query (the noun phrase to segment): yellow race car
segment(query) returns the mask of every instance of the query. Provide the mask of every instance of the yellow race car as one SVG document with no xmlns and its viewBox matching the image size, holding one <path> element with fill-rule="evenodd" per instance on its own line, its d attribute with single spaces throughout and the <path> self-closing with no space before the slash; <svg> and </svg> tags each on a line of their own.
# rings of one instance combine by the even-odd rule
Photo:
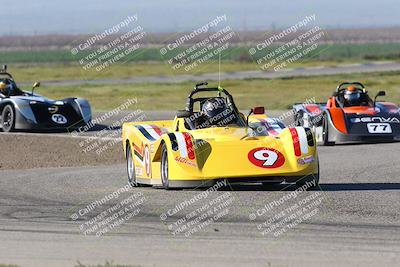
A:
<svg viewBox="0 0 400 267">
<path fill-rule="evenodd" d="M 123 147 L 127 162 L 128 181 L 133 186 L 144 184 L 167 188 L 188 188 L 209 186 L 219 180 L 226 179 L 230 182 L 247 183 L 251 182 L 264 183 L 275 183 L 288 182 L 311 188 L 317 187 L 319 182 L 319 165 L 314 134 L 310 129 L 301 127 L 287 128 L 280 120 L 267 117 L 264 113 L 264 107 L 253 108 L 247 117 L 238 111 L 232 96 L 224 89 L 220 87 L 212 88 L 206 87 L 207 83 L 202 83 L 196 85 L 187 100 L 186 109 L 179 111 L 173 120 L 138 122 L 124 123 L 122 127 Z"/>
</svg>

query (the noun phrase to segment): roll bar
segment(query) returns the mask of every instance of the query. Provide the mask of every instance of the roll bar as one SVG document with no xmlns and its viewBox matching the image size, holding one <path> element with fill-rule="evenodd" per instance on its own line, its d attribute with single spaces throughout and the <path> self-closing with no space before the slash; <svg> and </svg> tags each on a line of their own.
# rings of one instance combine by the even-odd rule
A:
<svg viewBox="0 0 400 267">
<path fill-rule="evenodd" d="M 342 87 L 346 85 L 346 86 L 353 85 L 357 85 L 361 87 L 361 89 L 365 89 L 365 87 L 362 83 L 358 82 L 345 82 L 341 83 L 341 84 L 337 86 L 336 91 L 336 92 L 340 92 L 338 91 L 343 88 L 340 87 Z"/>
<path fill-rule="evenodd" d="M 238 111 L 234 102 L 232 95 L 222 87 L 200 87 L 208 85 L 207 81 L 202 83 L 196 84 L 193 91 L 189 94 L 188 99 L 186 105 L 186 110 L 192 113 L 193 111 L 194 100 L 196 100 L 193 96 L 198 93 L 203 92 L 218 92 L 219 94 L 224 93 L 227 98 L 228 102 L 228 106 L 233 108 L 237 113 Z"/>
<path fill-rule="evenodd" d="M 1 70 L 0 68 L 0 75 L 4 75 L 13 80 L 13 76 L 9 73 L 7 71 L 7 65 L 3 65 L 2 68 Z"/>
</svg>

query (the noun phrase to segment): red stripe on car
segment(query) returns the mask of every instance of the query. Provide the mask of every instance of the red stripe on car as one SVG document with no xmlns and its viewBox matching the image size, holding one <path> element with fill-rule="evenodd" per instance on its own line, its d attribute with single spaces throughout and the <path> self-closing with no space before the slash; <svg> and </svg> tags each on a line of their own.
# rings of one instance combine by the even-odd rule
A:
<svg viewBox="0 0 400 267">
<path fill-rule="evenodd" d="M 187 149 L 189 159 L 193 160 L 194 158 L 195 160 L 195 156 L 193 144 L 191 140 L 191 135 L 190 137 L 189 133 L 182 133 L 185 139 L 185 141 Z"/>
<path fill-rule="evenodd" d="M 142 157 L 143 155 L 143 148 L 139 148 L 139 147 L 134 144 L 134 150 L 138 152 Z M 143 145 L 141 146 L 143 147 Z"/>
<path fill-rule="evenodd" d="M 161 136 L 162 135 L 162 131 L 161 130 L 158 126 L 154 125 L 151 125 L 151 126 L 157 134 Z"/>
<path fill-rule="evenodd" d="M 297 128 L 289 128 L 290 130 L 290 132 L 292 136 L 294 147 L 294 151 L 296 156 L 301 156 L 301 151 L 299 138 L 298 133 L 296 129 Z"/>
</svg>

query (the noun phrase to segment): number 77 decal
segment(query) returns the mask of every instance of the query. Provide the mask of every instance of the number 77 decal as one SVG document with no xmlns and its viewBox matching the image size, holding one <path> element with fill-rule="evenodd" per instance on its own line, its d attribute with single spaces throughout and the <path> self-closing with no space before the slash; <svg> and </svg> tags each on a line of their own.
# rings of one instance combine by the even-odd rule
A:
<svg viewBox="0 0 400 267">
<path fill-rule="evenodd" d="M 366 125 L 369 133 L 375 134 L 384 133 L 392 133 L 392 129 L 390 125 L 391 124 L 385 123 L 370 123 Z"/>
</svg>

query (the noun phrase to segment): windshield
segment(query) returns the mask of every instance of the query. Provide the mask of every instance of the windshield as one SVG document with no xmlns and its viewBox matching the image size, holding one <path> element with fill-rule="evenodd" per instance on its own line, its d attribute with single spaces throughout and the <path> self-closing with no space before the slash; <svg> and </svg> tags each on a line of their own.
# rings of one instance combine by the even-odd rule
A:
<svg viewBox="0 0 400 267">
<path fill-rule="evenodd" d="M 252 130 L 252 136 L 275 136 L 279 135 L 282 131 L 286 127 L 283 122 L 277 119 L 269 118 L 262 118 L 258 119 L 253 119 L 253 120 L 249 122 L 249 126 Z"/>
<path fill-rule="evenodd" d="M 215 127 L 241 127 L 245 126 L 243 118 L 232 109 L 227 107 L 226 109 L 222 109 L 217 112 L 211 113 L 206 113 L 203 111 L 197 113 L 195 121 L 195 129 L 201 129 Z"/>
</svg>

